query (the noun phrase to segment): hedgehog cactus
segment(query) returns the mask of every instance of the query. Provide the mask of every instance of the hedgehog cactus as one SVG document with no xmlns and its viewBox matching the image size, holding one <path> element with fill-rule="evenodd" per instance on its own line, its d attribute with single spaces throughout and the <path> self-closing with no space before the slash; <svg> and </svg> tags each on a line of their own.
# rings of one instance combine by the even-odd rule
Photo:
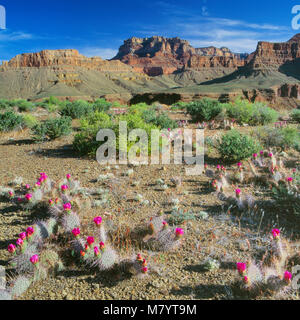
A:
<svg viewBox="0 0 300 320">
<path fill-rule="evenodd" d="M 19 297 L 24 294 L 31 284 L 31 280 L 24 276 L 19 276 L 12 282 L 11 294 L 13 298 Z"/>
<path fill-rule="evenodd" d="M 101 271 L 108 270 L 112 268 L 117 261 L 118 260 L 118 256 L 114 249 L 110 248 L 111 247 L 106 247 L 105 250 L 102 250 L 100 255 L 94 261 L 92 265 L 96 267 Z"/>
<path fill-rule="evenodd" d="M 73 229 L 80 227 L 80 220 L 78 216 L 75 212 L 71 212 L 70 214 L 68 213 L 64 214 L 62 218 L 62 225 L 64 229 L 68 232 L 72 232 Z"/>
</svg>

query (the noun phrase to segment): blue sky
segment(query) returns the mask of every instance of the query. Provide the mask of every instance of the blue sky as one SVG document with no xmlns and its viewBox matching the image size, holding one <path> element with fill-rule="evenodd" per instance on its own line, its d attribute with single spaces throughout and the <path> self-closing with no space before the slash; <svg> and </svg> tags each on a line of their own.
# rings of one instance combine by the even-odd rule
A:
<svg viewBox="0 0 300 320">
<path fill-rule="evenodd" d="M 300 1 L 272 1 L 254 0 L 250 1 L 232 0 L 193 0 L 177 1 L 165 0 L 141 1 L 57 0 L 0 0 L 0 4 L 6 8 L 6 30 L 0 30 L 0 60 L 7 60 L 18 54 L 26 52 L 34 52 L 46 49 L 62 49 L 73 48 L 88 56 L 100 56 L 106 59 L 113 57 L 124 40 L 133 36 L 140 37 L 150 37 L 154 35 L 161 35 L 167 37 L 173 37 L 177 36 L 190 42 L 194 47 L 200 47 L 213 45 L 218 47 L 226 46 L 236 52 L 250 52 L 254 51 L 259 40 L 274 41 L 286 41 L 299 31 L 293 30 L 291 26 L 292 15 L 291 11 L 293 6 L 300 3 Z"/>
</svg>

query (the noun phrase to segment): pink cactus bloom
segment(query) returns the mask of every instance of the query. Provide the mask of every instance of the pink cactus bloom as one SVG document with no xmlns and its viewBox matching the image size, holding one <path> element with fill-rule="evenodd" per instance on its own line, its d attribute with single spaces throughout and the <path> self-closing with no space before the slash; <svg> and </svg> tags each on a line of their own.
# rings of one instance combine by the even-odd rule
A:
<svg viewBox="0 0 300 320">
<path fill-rule="evenodd" d="M 292 278 L 292 275 L 289 271 L 285 271 L 284 275 L 284 279 L 287 283 L 291 283 L 290 282 Z"/>
<path fill-rule="evenodd" d="M 20 238 L 18 240 L 17 238 L 16 244 L 21 247 L 23 245 L 24 241 Z"/>
<path fill-rule="evenodd" d="M 146 274 L 148 271 L 148 267 L 146 266 L 142 268 L 142 273 Z"/>
<path fill-rule="evenodd" d="M 30 262 L 34 265 L 36 265 L 39 261 L 39 256 L 38 255 L 34 255 L 30 258 Z"/>
<path fill-rule="evenodd" d="M 246 285 L 247 284 L 249 283 L 249 278 L 246 276 L 244 276 L 243 281 Z"/>
<path fill-rule="evenodd" d="M 236 196 L 239 196 L 241 192 L 241 190 L 239 189 L 237 189 L 235 190 Z"/>
<path fill-rule="evenodd" d="M 68 188 L 68 185 L 62 185 L 61 188 L 62 193 L 63 192 L 67 190 L 68 190 L 69 186 Z"/>
<path fill-rule="evenodd" d="M 26 194 L 25 197 L 26 200 L 29 201 L 31 200 L 33 196 L 31 195 L 33 194 Z"/>
<path fill-rule="evenodd" d="M 99 245 L 101 250 L 104 250 L 105 246 L 104 242 L 100 242 Z"/>
<path fill-rule="evenodd" d="M 8 252 L 13 253 L 11 254 L 15 253 L 16 249 L 16 246 L 14 244 L 10 244 L 8 247 Z"/>
<path fill-rule="evenodd" d="M 239 168 L 243 165 L 242 164 L 241 162 L 238 162 L 237 165 Z"/>
<path fill-rule="evenodd" d="M 27 238 L 28 237 L 29 237 L 34 234 L 34 228 L 32 227 L 28 227 L 26 231 Z"/>
<path fill-rule="evenodd" d="M 263 154 L 264 156 L 264 151 L 262 149 L 260 152 L 261 157 Z"/>
<path fill-rule="evenodd" d="M 270 152 L 268 155 L 270 158 L 273 157 L 273 153 Z"/>
<path fill-rule="evenodd" d="M 256 154 L 258 153 L 254 153 L 253 156 L 254 159 L 256 159 L 258 155 Z"/>
<path fill-rule="evenodd" d="M 26 239 L 26 232 L 23 232 L 19 234 L 19 238 L 23 240 Z"/>
<path fill-rule="evenodd" d="M 71 174 L 67 174 L 66 176 L 67 180 L 70 180 L 71 178 Z"/>
<path fill-rule="evenodd" d="M 278 229 L 273 229 L 272 232 L 274 239 L 279 239 L 280 235 L 280 230 Z"/>
<path fill-rule="evenodd" d="M 239 262 L 236 264 L 238 272 L 241 274 L 243 274 L 245 272 L 246 268 L 246 263 L 243 263 Z"/>
<path fill-rule="evenodd" d="M 94 254 L 95 256 L 99 256 L 100 252 L 98 247 L 94 247 Z"/>
<path fill-rule="evenodd" d="M 49 201 L 49 205 L 52 206 L 54 205 L 54 202 L 51 198 Z"/>
<path fill-rule="evenodd" d="M 177 238 L 181 238 L 184 234 L 184 230 L 181 228 L 176 228 L 175 233 Z"/>
<path fill-rule="evenodd" d="M 91 245 L 95 242 L 94 237 L 89 237 L 87 238 L 87 242 L 90 246 Z"/>
<path fill-rule="evenodd" d="M 63 207 L 65 211 L 70 211 L 72 207 L 71 204 L 72 203 L 65 203 L 67 204 L 63 204 Z"/>
<path fill-rule="evenodd" d="M 26 184 L 25 187 L 27 190 L 30 189 L 30 185 L 28 184 Z"/>
<path fill-rule="evenodd" d="M 37 187 L 40 187 L 41 185 L 41 183 L 39 181 L 35 183 L 36 188 Z"/>
<path fill-rule="evenodd" d="M 80 234 L 80 229 L 79 228 L 75 228 L 72 230 L 72 234 L 76 237 L 78 237 Z"/>
<path fill-rule="evenodd" d="M 93 221 L 94 221 L 94 222 L 97 226 L 101 225 L 102 221 L 102 217 L 98 216 L 99 217 L 95 217 Z"/>
<path fill-rule="evenodd" d="M 17 201 L 20 202 L 24 201 L 23 200 L 22 198 L 18 197 Z"/>
<path fill-rule="evenodd" d="M 140 262 L 144 260 L 143 259 L 141 255 L 142 254 L 138 254 L 136 260 Z"/>
<path fill-rule="evenodd" d="M 14 193 L 11 191 L 8 192 L 8 193 L 11 198 L 14 196 Z"/>
<path fill-rule="evenodd" d="M 289 182 L 292 182 L 293 180 L 293 178 L 292 177 L 288 177 L 286 180 Z"/>
<path fill-rule="evenodd" d="M 221 168 L 221 166 L 219 165 L 217 165 L 217 169 L 220 170 Z"/>
</svg>

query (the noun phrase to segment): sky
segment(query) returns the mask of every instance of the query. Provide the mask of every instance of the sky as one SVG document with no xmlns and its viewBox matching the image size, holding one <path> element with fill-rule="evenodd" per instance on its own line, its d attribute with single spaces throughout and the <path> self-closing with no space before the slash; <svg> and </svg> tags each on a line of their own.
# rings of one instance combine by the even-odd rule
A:
<svg viewBox="0 0 300 320">
<path fill-rule="evenodd" d="M 6 15 L 6 29 L 0 29 L 0 60 L 8 60 L 20 53 L 35 52 L 47 49 L 78 49 L 80 53 L 90 57 L 97 56 L 107 59 L 114 57 L 124 40 L 133 37 L 150 37 L 156 35 L 167 37 L 179 37 L 190 42 L 195 47 L 215 46 L 220 47 L 225 46 L 235 52 L 253 52 L 256 48 L 258 41 L 266 41 L 277 42 L 286 41 L 300 31 L 292 29 L 292 9 L 294 5 L 300 5 L 300 1 L 262 0 L 243 1 L 239 0 L 187 0 L 135 1 L 69 0 L 0 0 L 0 5 L 5 8 Z M 3 22 L 3 11 L 0 6 L 0 26 Z"/>
</svg>

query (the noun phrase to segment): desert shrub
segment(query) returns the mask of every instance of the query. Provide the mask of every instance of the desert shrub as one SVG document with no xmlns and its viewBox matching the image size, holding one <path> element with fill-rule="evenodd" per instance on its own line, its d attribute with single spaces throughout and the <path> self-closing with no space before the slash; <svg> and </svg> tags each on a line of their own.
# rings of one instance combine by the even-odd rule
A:
<svg viewBox="0 0 300 320">
<path fill-rule="evenodd" d="M 259 152 L 260 147 L 259 143 L 251 137 L 240 133 L 236 130 L 232 130 L 224 135 L 219 140 L 216 147 L 220 154 L 222 158 L 231 161 L 237 161 L 245 159 L 251 157 L 253 153 Z"/>
<path fill-rule="evenodd" d="M 71 133 L 71 121 L 72 121 L 70 117 L 61 117 L 59 118 L 47 120 L 34 126 L 32 129 L 32 132 L 35 140 L 39 141 L 43 141 L 49 139 L 49 140 L 53 140 L 62 136 L 65 136 Z"/>
<path fill-rule="evenodd" d="M 103 113 L 96 113 L 86 118 L 81 121 L 80 133 L 76 134 L 73 143 L 73 147 L 79 154 L 84 155 L 95 155 L 97 150 L 104 142 L 96 141 L 96 137 L 98 132 L 101 128 L 106 129 L 112 129 L 116 136 L 116 148 L 119 152 L 119 121 L 126 121 L 128 133 L 134 129 L 144 129 L 148 135 L 148 146 L 143 147 L 150 149 L 151 147 L 151 129 L 159 129 L 154 124 L 146 123 L 139 113 L 131 113 L 124 115 L 122 115 L 112 120 L 107 114 Z M 127 148 L 127 152 L 136 142 L 134 141 L 128 141 Z"/>
<path fill-rule="evenodd" d="M 6 110 L 10 108 L 11 107 L 10 102 L 9 100 L 5 99 L 0 99 L 0 110 Z"/>
<path fill-rule="evenodd" d="M 186 109 L 186 108 L 188 104 L 187 102 L 180 102 L 182 101 L 176 103 L 171 106 L 171 110 L 182 110 Z"/>
<path fill-rule="evenodd" d="M 283 150 L 287 148 L 293 148 L 298 149 L 299 147 L 300 136 L 299 129 L 290 126 L 283 128 L 277 128 L 266 126 L 255 131 L 255 135 L 263 145 L 267 148 L 274 147 L 279 148 Z"/>
<path fill-rule="evenodd" d="M 187 108 L 187 112 L 191 115 L 193 121 L 209 121 L 213 119 L 220 113 L 222 109 L 222 105 L 216 100 L 206 98 L 202 99 L 202 100 L 189 103 L 186 107 Z"/>
<path fill-rule="evenodd" d="M 11 111 L 7 111 L 7 112 L 0 114 L 0 132 L 6 132 L 11 131 L 15 129 L 20 128 L 23 126 L 23 117 Z"/>
<path fill-rule="evenodd" d="M 300 123 L 300 109 L 296 109 L 292 112 L 291 116 L 294 122 L 295 121 L 299 123 Z"/>
<path fill-rule="evenodd" d="M 29 128 L 33 128 L 34 126 L 38 124 L 38 121 L 36 117 L 30 114 L 25 114 L 23 117 L 23 121 L 25 126 Z"/>
<path fill-rule="evenodd" d="M 245 123 L 251 125 L 257 125 L 261 124 L 263 125 L 267 124 L 272 123 L 278 120 L 279 115 L 277 111 L 273 109 L 262 103 L 252 103 L 247 100 L 238 99 L 233 103 L 231 103 L 224 105 L 226 109 L 228 117 L 237 120 L 238 123 L 241 124 Z"/>
<path fill-rule="evenodd" d="M 150 123 L 155 121 L 156 117 L 157 117 L 156 114 L 155 110 L 152 108 L 148 109 L 147 109 L 142 112 L 142 117 L 146 123 Z"/>
<path fill-rule="evenodd" d="M 159 115 L 152 121 L 151 122 L 155 125 L 161 128 L 162 129 L 169 129 L 167 128 L 174 129 L 178 127 L 178 126 L 177 122 L 169 118 L 167 114 L 165 113 L 163 113 Z"/>
<path fill-rule="evenodd" d="M 112 105 L 111 103 L 106 101 L 105 99 L 101 98 L 102 99 L 97 99 L 93 104 L 93 110 L 96 112 L 106 112 L 110 109 Z"/>
<path fill-rule="evenodd" d="M 275 188 L 274 186 L 272 189 L 272 196 L 276 203 L 281 209 L 294 214 L 299 215 L 300 213 L 300 194 L 294 191 L 286 186 L 282 185 L 279 185 L 279 186 Z"/>
<path fill-rule="evenodd" d="M 12 107 L 17 107 L 18 111 L 21 112 L 33 111 L 36 107 L 34 103 L 27 101 L 23 99 L 20 99 L 16 100 L 12 100 L 10 103 Z"/>
<path fill-rule="evenodd" d="M 94 105 L 92 105 L 86 101 L 82 100 L 77 100 L 73 102 L 69 102 L 61 108 L 60 113 L 63 116 L 67 116 L 72 118 L 73 119 L 79 119 L 86 116 L 90 113 L 94 111 L 93 106 Z"/>
<path fill-rule="evenodd" d="M 129 109 L 130 114 L 131 113 L 135 113 L 139 112 L 140 113 L 144 111 L 150 109 L 148 108 L 153 108 L 145 103 L 139 103 L 137 104 L 131 105 Z"/>
</svg>

